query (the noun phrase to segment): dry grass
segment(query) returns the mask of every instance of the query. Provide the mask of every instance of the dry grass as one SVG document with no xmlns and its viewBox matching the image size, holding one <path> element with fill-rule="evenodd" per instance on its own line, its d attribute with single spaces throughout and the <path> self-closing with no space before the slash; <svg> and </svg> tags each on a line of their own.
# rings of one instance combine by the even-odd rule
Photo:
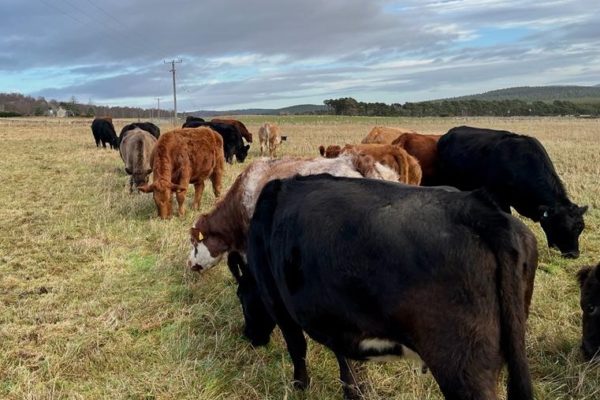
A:
<svg viewBox="0 0 600 400">
<path fill-rule="evenodd" d="M 336 362 L 327 349 L 310 341 L 308 361 L 313 380 L 306 394 L 295 392 L 290 385 L 291 365 L 279 332 L 269 346 L 255 351 L 241 338 L 242 317 L 233 282 L 223 266 L 201 277 L 188 273 L 184 267 L 188 249 L 187 232 L 197 213 L 166 221 L 158 221 L 151 195 L 129 195 L 122 163 L 117 152 L 95 148 L 87 120 L 1 120 L 0 202 L 0 397 L 10 399 L 330 399 L 341 398 Z M 529 326 L 528 351 L 538 399 L 596 399 L 600 392 L 600 367 L 583 364 L 579 354 L 580 312 L 574 275 L 579 266 L 600 261 L 600 123 L 596 120 L 528 118 L 498 119 L 409 119 L 302 117 L 271 118 L 281 123 L 288 140 L 281 147 L 283 154 L 317 155 L 318 144 L 357 142 L 375 125 L 396 125 L 428 132 L 444 132 L 451 127 L 464 124 L 504 129 L 532 134 L 544 143 L 575 202 L 590 205 L 581 245 L 582 257 L 577 261 L 562 260 L 556 252 L 547 250 L 540 229 L 530 223 L 540 241 L 541 257 Z M 369 399 L 441 399 L 439 391 L 431 376 L 414 372 L 410 362 L 368 365 Z M 244 165 L 227 166 L 225 187 L 229 186 Z M 243 118 L 254 133 L 265 117 Z M 206 189 L 201 209 L 208 211 L 215 200 Z M 258 144 L 253 144 L 249 160 L 258 155 Z M 119 129 L 126 121 L 115 122 Z"/>
</svg>

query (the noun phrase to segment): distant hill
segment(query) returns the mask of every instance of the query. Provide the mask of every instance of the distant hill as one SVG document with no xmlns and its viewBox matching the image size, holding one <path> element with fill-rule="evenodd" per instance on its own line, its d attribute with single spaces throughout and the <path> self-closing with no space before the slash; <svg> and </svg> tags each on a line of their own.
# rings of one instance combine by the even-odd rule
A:
<svg viewBox="0 0 600 400">
<path fill-rule="evenodd" d="M 538 101 L 551 102 L 556 100 L 567 101 L 571 101 L 576 103 L 589 102 L 600 102 L 600 84 L 593 86 L 563 86 L 517 87 L 495 90 L 479 94 L 451 98 L 445 100 L 486 100 L 490 101 L 495 100 L 520 100 L 528 102 Z"/>
<path fill-rule="evenodd" d="M 325 105 L 303 104 L 301 105 L 297 105 L 275 109 L 263 109 L 257 108 L 220 111 L 208 110 L 201 110 L 183 113 L 184 115 L 205 116 L 236 115 L 275 115 L 298 114 L 307 114 L 320 113 L 324 112 L 327 108 Z"/>
</svg>

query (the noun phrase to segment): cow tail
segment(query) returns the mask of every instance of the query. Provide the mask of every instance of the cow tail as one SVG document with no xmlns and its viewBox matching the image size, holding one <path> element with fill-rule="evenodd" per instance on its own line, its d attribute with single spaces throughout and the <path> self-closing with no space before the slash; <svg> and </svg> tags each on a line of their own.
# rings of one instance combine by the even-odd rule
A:
<svg viewBox="0 0 600 400">
<path fill-rule="evenodd" d="M 402 149 L 398 149 L 395 153 L 394 157 L 396 162 L 398 165 L 398 170 L 399 180 L 403 183 L 408 184 L 410 181 L 410 175 L 409 173 L 410 167 L 408 158 Z"/>
<path fill-rule="evenodd" d="M 500 309 L 501 345 L 508 368 L 507 400 L 533 400 L 533 391 L 526 353 L 525 340 L 528 299 L 529 295 L 525 286 L 525 282 L 529 277 L 531 268 L 535 268 L 535 264 L 530 266 L 528 261 L 523 260 L 523 254 L 517 250 L 520 246 L 515 242 L 516 246 L 509 246 L 509 251 L 497 249 L 498 264 L 497 277 L 499 282 L 498 287 L 498 293 Z"/>
</svg>

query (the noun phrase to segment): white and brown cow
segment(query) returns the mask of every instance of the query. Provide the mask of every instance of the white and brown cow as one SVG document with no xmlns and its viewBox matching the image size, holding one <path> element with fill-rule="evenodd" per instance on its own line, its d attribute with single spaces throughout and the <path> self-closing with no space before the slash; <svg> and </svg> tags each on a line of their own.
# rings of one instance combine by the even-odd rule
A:
<svg viewBox="0 0 600 400">
<path fill-rule="evenodd" d="M 322 173 L 326 173 L 337 176 L 380 179 L 394 181 L 399 180 L 396 172 L 385 166 L 374 161 L 369 155 L 350 153 L 334 159 L 314 158 L 286 158 L 279 160 L 260 159 L 249 165 L 237 178 L 225 196 L 217 202 L 214 208 L 208 213 L 200 216 L 190 231 L 192 248 L 188 261 L 188 266 L 197 271 L 204 271 L 216 265 L 226 252 L 235 251 L 245 255 L 247 233 L 250 219 L 253 215 L 256 202 L 262 189 L 269 181 L 298 175 L 312 175 Z"/>
</svg>

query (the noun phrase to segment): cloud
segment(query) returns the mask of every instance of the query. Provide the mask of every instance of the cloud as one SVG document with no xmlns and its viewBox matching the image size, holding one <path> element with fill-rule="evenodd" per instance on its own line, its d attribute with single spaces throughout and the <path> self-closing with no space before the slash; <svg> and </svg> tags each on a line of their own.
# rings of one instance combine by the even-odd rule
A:
<svg viewBox="0 0 600 400">
<path fill-rule="evenodd" d="M 189 0 L 162 1 L 156 0 L 107 1 L 81 0 L 3 0 L 0 9 L 0 91 L 19 90 L 36 95 L 66 99 L 72 96 L 100 103 L 152 106 L 159 95 L 167 107 L 171 92 L 171 75 L 163 60 L 182 57 L 183 63 L 177 65 L 178 87 L 181 107 L 218 108 L 261 106 L 284 106 L 307 101 L 320 103 L 327 98 L 345 96 L 390 102 L 413 101 L 459 95 L 532 82 L 539 84 L 598 84 L 594 75 L 600 60 L 599 29 L 600 3 L 571 0 L 553 0 L 541 2 L 474 0 L 373 0 L 292 1 L 288 0 L 208 0 L 201 3 Z"/>
</svg>

